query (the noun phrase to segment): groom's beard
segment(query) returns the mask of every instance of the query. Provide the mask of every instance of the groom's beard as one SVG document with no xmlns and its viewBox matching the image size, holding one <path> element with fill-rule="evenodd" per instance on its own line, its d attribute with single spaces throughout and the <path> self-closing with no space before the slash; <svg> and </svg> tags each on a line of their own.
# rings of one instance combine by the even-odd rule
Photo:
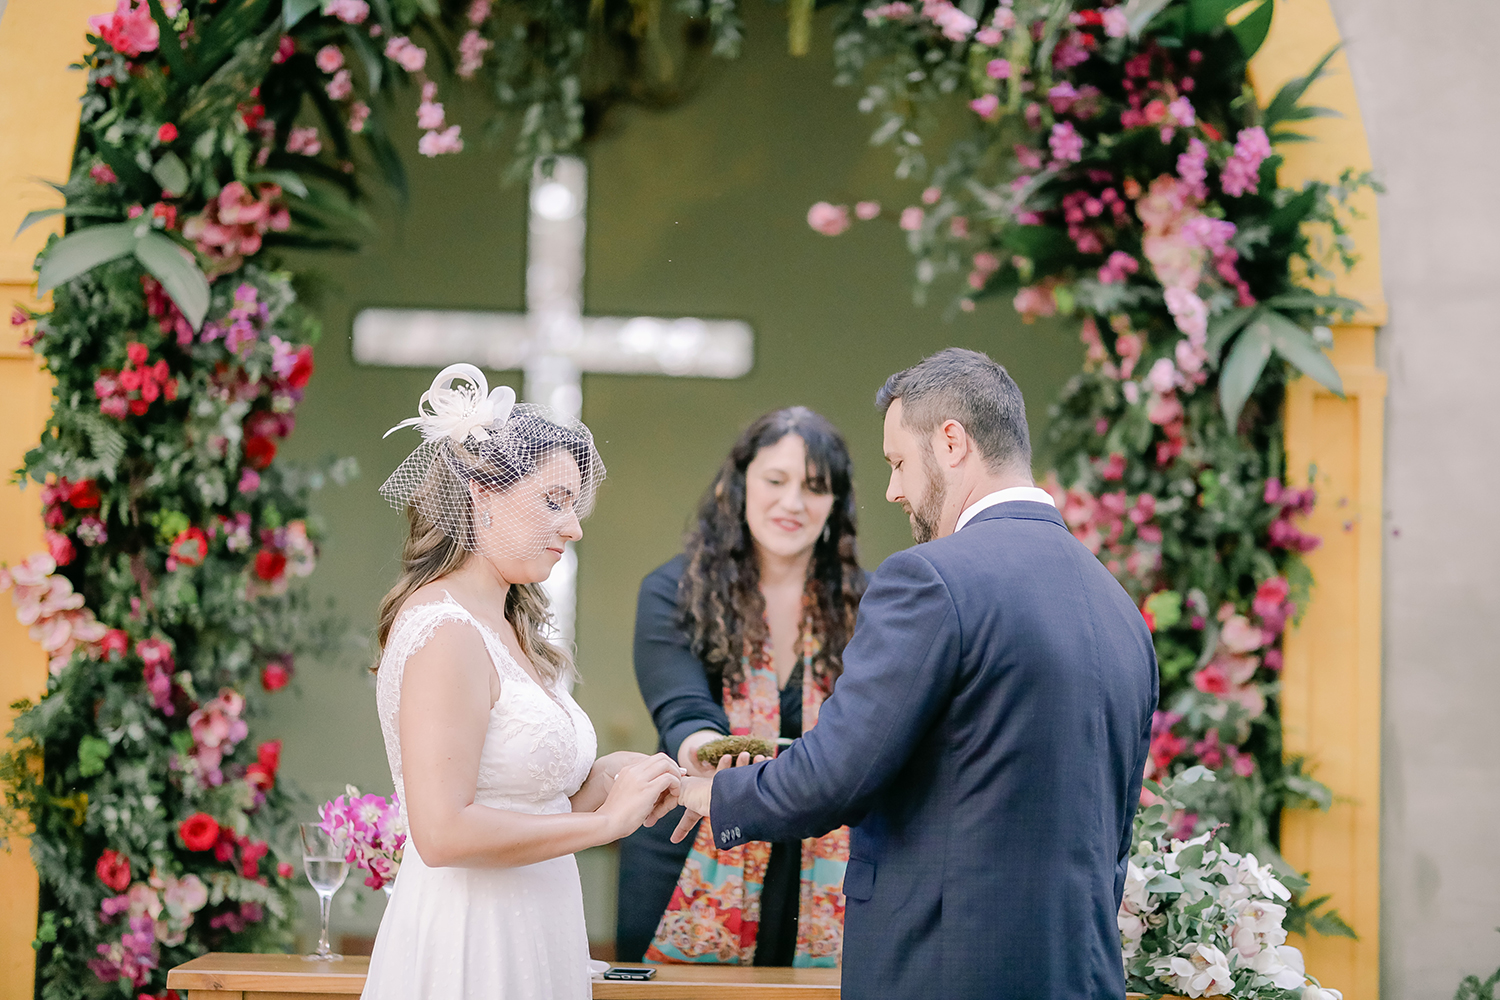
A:
<svg viewBox="0 0 1500 1000">
<path fill-rule="evenodd" d="M 931 454 L 924 454 L 923 466 L 927 481 L 924 496 L 917 506 L 905 505 L 911 523 L 914 540 L 919 544 L 933 540 L 936 536 L 946 496 L 946 484 L 942 478 L 936 462 Z"/>
</svg>

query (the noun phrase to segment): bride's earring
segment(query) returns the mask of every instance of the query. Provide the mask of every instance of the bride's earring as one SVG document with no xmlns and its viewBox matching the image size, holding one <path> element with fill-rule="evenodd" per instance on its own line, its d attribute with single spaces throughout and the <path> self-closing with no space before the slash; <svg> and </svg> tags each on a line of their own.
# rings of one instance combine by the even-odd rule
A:
<svg viewBox="0 0 1500 1000">
<path fill-rule="evenodd" d="M 492 527 L 493 519 L 491 512 L 486 511 L 482 513 L 481 520 L 483 527 L 488 528 Z"/>
</svg>

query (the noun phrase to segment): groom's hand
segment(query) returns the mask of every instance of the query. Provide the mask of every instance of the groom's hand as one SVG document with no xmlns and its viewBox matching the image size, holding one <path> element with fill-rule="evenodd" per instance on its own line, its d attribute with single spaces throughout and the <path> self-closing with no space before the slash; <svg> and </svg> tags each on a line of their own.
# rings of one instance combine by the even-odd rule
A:
<svg viewBox="0 0 1500 1000">
<path fill-rule="evenodd" d="M 678 803 L 685 808 L 685 813 L 671 837 L 672 843 L 679 843 L 695 829 L 701 820 L 710 816 L 712 793 L 712 778 L 689 777 L 682 778 L 678 793 Z M 752 763 L 751 755 L 745 751 L 736 758 L 726 754 L 720 760 L 715 771 L 721 771 L 736 765 L 743 766 Z M 758 755 L 752 761 L 757 763 L 768 758 Z"/>
</svg>

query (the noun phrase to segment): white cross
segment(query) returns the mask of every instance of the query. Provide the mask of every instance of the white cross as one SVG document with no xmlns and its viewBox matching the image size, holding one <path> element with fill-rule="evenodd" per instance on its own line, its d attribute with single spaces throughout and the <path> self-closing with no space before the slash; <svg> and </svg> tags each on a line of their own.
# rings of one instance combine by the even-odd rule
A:
<svg viewBox="0 0 1500 1000">
<path fill-rule="evenodd" d="M 465 361 L 491 370 L 523 370 L 523 399 L 547 405 L 565 417 L 578 417 L 582 403 L 582 372 L 737 378 L 750 371 L 754 336 L 748 324 L 736 321 L 646 317 L 587 317 L 582 314 L 587 170 L 581 159 L 557 158 L 551 178 L 537 171 L 531 182 L 525 314 L 444 310 L 365 309 L 358 313 L 353 323 L 353 355 L 358 363 L 410 367 L 439 367 Z M 559 639 L 569 643 L 575 635 L 577 557 L 571 544 L 545 584 L 552 606 Z"/>
</svg>

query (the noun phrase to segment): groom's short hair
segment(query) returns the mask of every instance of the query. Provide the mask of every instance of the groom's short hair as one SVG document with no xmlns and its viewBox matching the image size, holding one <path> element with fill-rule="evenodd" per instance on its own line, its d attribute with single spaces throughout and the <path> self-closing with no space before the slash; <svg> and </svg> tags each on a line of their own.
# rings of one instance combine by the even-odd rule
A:
<svg viewBox="0 0 1500 1000">
<path fill-rule="evenodd" d="M 981 352 L 949 347 L 888 378 L 876 395 L 876 406 L 883 415 L 897 398 L 903 401 L 902 423 L 921 437 L 927 437 L 946 420 L 953 419 L 960 423 L 978 448 L 992 472 L 1010 469 L 1031 471 L 1031 448 L 1022 392 L 1003 366 Z"/>
</svg>

